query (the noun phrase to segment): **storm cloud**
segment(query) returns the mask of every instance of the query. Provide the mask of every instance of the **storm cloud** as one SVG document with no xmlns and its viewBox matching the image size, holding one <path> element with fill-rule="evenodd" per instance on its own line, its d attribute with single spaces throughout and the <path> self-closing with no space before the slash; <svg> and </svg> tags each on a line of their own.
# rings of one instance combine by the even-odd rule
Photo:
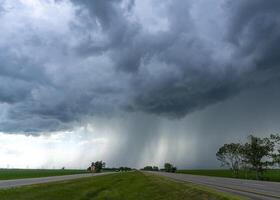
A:
<svg viewBox="0 0 280 200">
<path fill-rule="evenodd" d="M 1 122 L 3 131 L 30 131 L 55 130 L 66 127 L 71 123 L 95 115 L 112 115 L 117 111 L 132 112 L 140 111 L 173 118 L 182 117 L 187 114 L 227 99 L 249 88 L 259 86 L 268 82 L 279 79 L 279 45 L 280 37 L 278 12 L 280 4 L 277 0 L 267 3 L 261 0 L 255 1 L 217 1 L 214 6 L 210 3 L 198 1 L 169 1 L 165 2 L 153 1 L 123 1 L 119 0 L 103 1 L 62 1 L 36 2 L 42 8 L 23 2 L 18 4 L 14 1 L 3 1 L 2 6 L 5 12 L 1 14 L 1 25 L 2 29 L 0 49 L 1 65 L 1 88 L 0 99 L 4 112 Z M 49 17 L 56 9 L 59 16 Z M 60 16 L 61 20 L 54 21 Z M 28 121 L 35 120 L 33 124 Z M 208 23 L 213 23 L 211 28 Z"/>
<path fill-rule="evenodd" d="M 280 83 L 280 2 L 276 0 L 233 1 L 225 0 L 212 1 L 194 0 L 183 1 L 177 0 L 168 1 L 150 0 L 51 0 L 47 1 L 33 0 L 0 0 L 0 132 L 39 135 L 71 130 L 89 123 L 100 124 L 105 130 L 106 125 L 121 134 L 117 136 L 127 144 L 110 156 L 131 163 L 137 163 L 137 156 L 140 151 L 152 160 L 156 160 L 157 155 L 163 154 L 161 150 L 153 157 L 140 148 L 153 149 L 153 143 L 171 148 L 169 158 L 176 150 L 172 146 L 181 146 L 182 152 L 187 146 L 171 139 L 176 137 L 188 142 L 185 136 L 191 137 L 192 144 L 188 144 L 192 148 L 197 138 L 218 136 L 225 140 L 229 136 L 249 134 L 249 126 L 265 132 L 266 120 L 274 122 L 278 115 L 278 87 Z M 251 117 L 246 127 L 241 121 L 237 126 L 230 124 L 245 116 Z M 267 113 L 265 119 L 255 122 L 251 113 L 259 114 Z M 131 157 L 121 153 L 130 150 Z M 278 126 L 272 126 L 269 130 L 276 131 Z M 212 147 L 214 152 L 217 146 L 214 141 Z M 272 111 L 270 119 L 266 110 Z M 222 110 L 229 110 L 225 114 Z"/>
</svg>

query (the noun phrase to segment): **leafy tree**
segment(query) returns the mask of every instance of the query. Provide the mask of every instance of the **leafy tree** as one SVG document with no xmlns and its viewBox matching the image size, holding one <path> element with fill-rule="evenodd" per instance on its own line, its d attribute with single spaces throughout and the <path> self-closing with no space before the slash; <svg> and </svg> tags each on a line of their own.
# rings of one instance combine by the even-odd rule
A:
<svg viewBox="0 0 280 200">
<path fill-rule="evenodd" d="M 271 152 L 273 152 L 274 148 L 274 144 L 268 139 L 270 138 L 259 138 L 252 135 L 250 135 L 249 138 L 249 142 L 245 143 L 244 146 L 243 151 L 244 159 L 243 161 L 251 166 L 251 170 L 255 171 L 256 173 L 256 179 L 259 179 L 260 172 L 261 174 L 269 164 L 269 160 L 271 157 Z"/>
<path fill-rule="evenodd" d="M 153 169 L 151 170 L 155 171 L 159 171 L 159 168 L 157 166 L 153 166 Z"/>
<path fill-rule="evenodd" d="M 273 161 L 273 165 L 278 165 L 279 168 L 280 166 L 280 134 L 273 135 L 273 133 L 270 137 L 270 138 L 274 145 L 274 149 L 275 148 L 273 153 L 272 154 Z"/>
<path fill-rule="evenodd" d="M 173 166 L 173 165 L 169 163 L 165 163 L 164 166 L 165 171 L 168 172 L 172 172 L 172 173 L 176 172 L 177 168 Z"/>
<path fill-rule="evenodd" d="M 128 167 L 120 167 L 119 170 L 122 171 L 131 171 L 132 169 Z"/>
<path fill-rule="evenodd" d="M 232 143 L 230 144 L 225 144 L 221 147 L 219 149 L 217 153 L 216 154 L 217 159 L 220 161 L 222 166 L 228 166 L 233 172 L 235 176 L 238 176 L 239 172 L 240 167 L 241 169 L 242 161 L 242 152 L 243 147 L 241 144 L 237 143 Z"/>
<path fill-rule="evenodd" d="M 141 170 L 150 171 L 159 171 L 159 168 L 156 166 L 146 166 Z"/>
<path fill-rule="evenodd" d="M 105 168 L 105 164 L 106 166 L 105 162 L 99 161 L 95 161 L 97 162 L 92 162 L 91 167 L 95 169 L 93 170 L 97 173 L 101 172 L 102 169 Z"/>
<path fill-rule="evenodd" d="M 124 167 L 124 171 L 131 171 L 132 169 L 128 167 Z"/>
<path fill-rule="evenodd" d="M 143 170 L 148 171 L 153 171 L 153 167 L 151 166 L 145 166 L 143 169 Z"/>
</svg>

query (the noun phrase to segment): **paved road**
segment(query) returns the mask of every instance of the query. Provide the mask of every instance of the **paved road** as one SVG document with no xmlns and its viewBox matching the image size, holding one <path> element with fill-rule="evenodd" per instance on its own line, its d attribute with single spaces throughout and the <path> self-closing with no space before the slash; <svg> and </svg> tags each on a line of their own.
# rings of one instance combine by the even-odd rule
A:
<svg viewBox="0 0 280 200">
<path fill-rule="evenodd" d="M 6 180 L 0 181 L 0 189 L 10 188 L 13 187 L 17 187 L 26 185 L 30 185 L 35 184 L 53 182 L 62 181 L 76 179 L 88 177 L 100 176 L 102 175 L 114 173 L 115 172 L 106 172 L 108 173 L 90 174 L 78 174 L 72 175 L 56 176 L 37 178 L 18 179 L 12 180 Z"/>
<path fill-rule="evenodd" d="M 272 182 L 261 181 L 247 180 L 227 178 L 214 177 L 183 174 L 168 173 L 160 172 L 148 172 L 173 179 L 183 181 L 191 182 L 193 183 L 211 187 L 221 191 L 226 192 L 244 197 L 254 200 L 276 200 L 276 199 L 280 200 L 280 183 Z"/>
</svg>

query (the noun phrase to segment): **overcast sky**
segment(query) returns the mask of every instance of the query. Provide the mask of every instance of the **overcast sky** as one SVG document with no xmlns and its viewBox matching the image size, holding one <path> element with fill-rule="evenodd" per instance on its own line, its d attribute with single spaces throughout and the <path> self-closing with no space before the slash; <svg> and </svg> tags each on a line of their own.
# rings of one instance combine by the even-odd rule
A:
<svg viewBox="0 0 280 200">
<path fill-rule="evenodd" d="M 280 131 L 280 0 L 218 0 L 214 1 L 206 0 L 22 0 L 0 0 L 0 167 L 57 168 L 64 166 L 68 168 L 85 168 L 91 161 L 102 159 L 110 166 L 128 165 L 134 167 L 141 167 L 148 164 L 162 165 L 166 160 L 181 168 L 214 168 L 220 166 L 215 157 L 216 149 L 225 142 L 244 141 L 249 134 L 263 136 Z"/>
</svg>

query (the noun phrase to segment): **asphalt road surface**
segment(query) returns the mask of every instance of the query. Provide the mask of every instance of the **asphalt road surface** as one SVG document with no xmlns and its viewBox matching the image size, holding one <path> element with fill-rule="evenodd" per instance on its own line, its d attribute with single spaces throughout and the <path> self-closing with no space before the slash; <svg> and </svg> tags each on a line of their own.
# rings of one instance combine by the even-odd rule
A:
<svg viewBox="0 0 280 200">
<path fill-rule="evenodd" d="M 2 189 L 16 187 L 28 185 L 43 183 L 55 182 L 60 181 L 64 181 L 69 180 L 82 178 L 89 177 L 100 176 L 102 175 L 114 173 L 115 172 L 105 172 L 107 173 L 90 174 L 92 173 L 82 174 L 68 175 L 60 176 L 56 176 L 37 178 L 30 178 L 22 179 L 8 180 L 4 180 L 0 181 L 0 189 Z"/>
<path fill-rule="evenodd" d="M 227 178 L 215 177 L 203 176 L 183 174 L 172 173 L 156 172 L 148 172 L 158 175 L 166 177 L 177 180 L 182 181 L 190 182 L 214 188 L 220 191 L 229 193 L 249 199 L 256 200 L 280 200 L 280 183 L 274 182 L 247 180 Z"/>
</svg>

